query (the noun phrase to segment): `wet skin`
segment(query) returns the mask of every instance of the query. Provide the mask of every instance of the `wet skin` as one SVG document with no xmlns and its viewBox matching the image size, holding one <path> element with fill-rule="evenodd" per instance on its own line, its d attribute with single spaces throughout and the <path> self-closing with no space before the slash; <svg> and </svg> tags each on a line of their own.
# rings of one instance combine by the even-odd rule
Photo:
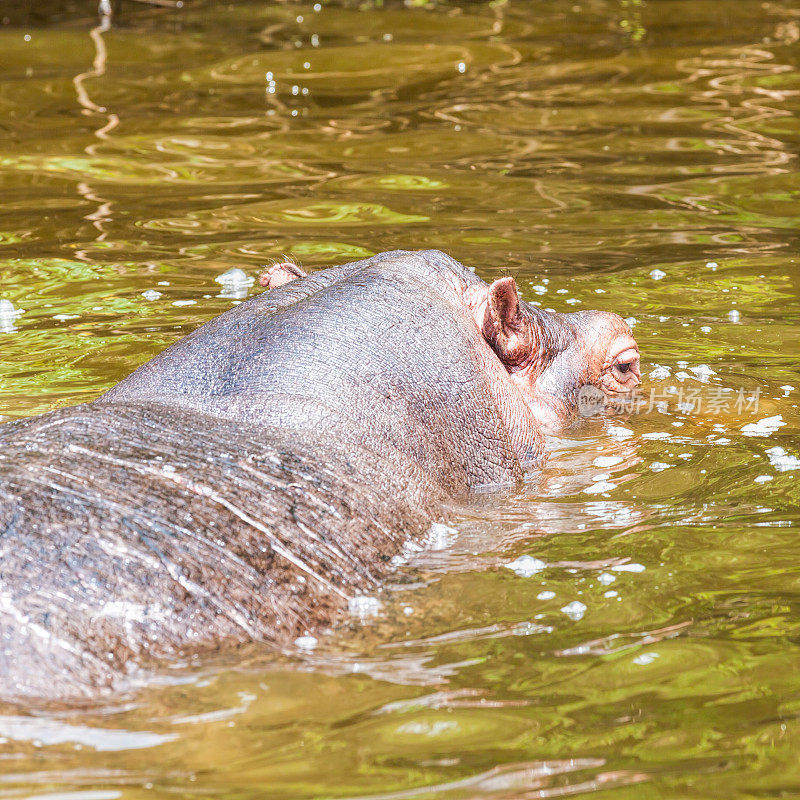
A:
<svg viewBox="0 0 800 800">
<path fill-rule="evenodd" d="M 257 640 L 284 647 L 300 634 L 332 624 L 350 596 L 375 590 L 403 542 L 441 516 L 441 502 L 477 487 L 518 481 L 544 458 L 542 430 L 572 419 L 579 387 L 591 383 L 611 398 L 639 385 L 639 355 L 629 328 L 619 316 L 602 312 L 552 315 L 520 301 L 512 277 L 488 284 L 439 251 L 389 253 L 306 276 L 295 265 L 275 265 L 262 282 L 272 289 L 219 316 L 144 365 L 95 402 L 0 426 L 0 561 L 3 565 L 0 616 L 0 700 L 75 701 L 138 685 L 158 666 L 195 652 Z"/>
</svg>

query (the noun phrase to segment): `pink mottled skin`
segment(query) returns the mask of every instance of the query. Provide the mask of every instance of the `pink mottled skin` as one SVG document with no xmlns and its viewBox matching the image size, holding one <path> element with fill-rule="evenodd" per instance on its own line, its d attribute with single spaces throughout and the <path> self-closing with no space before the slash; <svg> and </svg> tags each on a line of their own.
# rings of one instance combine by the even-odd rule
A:
<svg viewBox="0 0 800 800">
<path fill-rule="evenodd" d="M 259 278 L 260 285 L 268 289 L 275 289 L 297 278 L 302 277 L 306 274 L 299 266 L 289 261 L 279 263 L 275 264 L 268 268 Z"/>
<path fill-rule="evenodd" d="M 507 370 L 508 378 L 538 421 L 547 428 L 559 428 L 572 418 L 576 409 L 577 391 L 581 386 L 590 385 L 597 387 L 610 399 L 629 393 L 641 384 L 639 349 L 628 324 L 619 316 L 610 312 L 592 311 L 569 314 L 553 314 L 535 309 L 519 300 L 514 278 L 504 277 L 487 286 L 472 286 L 465 292 L 464 301 L 472 312 L 476 324 Z"/>
</svg>

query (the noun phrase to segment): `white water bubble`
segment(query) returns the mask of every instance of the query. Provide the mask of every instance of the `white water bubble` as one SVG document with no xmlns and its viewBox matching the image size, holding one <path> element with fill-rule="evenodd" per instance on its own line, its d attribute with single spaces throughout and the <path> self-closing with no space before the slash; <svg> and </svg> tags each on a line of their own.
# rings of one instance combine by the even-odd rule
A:
<svg viewBox="0 0 800 800">
<path fill-rule="evenodd" d="M 619 456 L 597 456 L 592 463 L 596 467 L 601 468 L 605 468 L 617 465 L 625 460 Z"/>
<path fill-rule="evenodd" d="M 295 646 L 303 650 L 313 650 L 317 646 L 318 642 L 317 638 L 307 633 L 295 639 L 294 642 Z"/>
<path fill-rule="evenodd" d="M 772 466 L 782 472 L 791 470 L 800 469 L 800 458 L 790 454 L 782 447 L 774 447 L 767 450 L 766 452 Z"/>
<path fill-rule="evenodd" d="M 649 377 L 651 380 L 658 381 L 663 380 L 671 376 L 671 370 L 666 366 L 660 365 L 656 365 L 654 369 L 649 373 Z"/>
<path fill-rule="evenodd" d="M 661 656 L 657 653 L 650 652 L 637 655 L 633 660 L 634 663 L 638 665 L 647 665 L 651 663 Z"/>
<path fill-rule="evenodd" d="M 727 315 L 729 320 L 733 323 L 739 323 L 741 318 L 741 313 L 735 309 L 731 309 Z"/>
<path fill-rule="evenodd" d="M 429 550 L 443 550 L 450 546 L 455 540 L 459 530 L 441 523 L 432 523 L 429 529 L 425 544 Z"/>
<path fill-rule="evenodd" d="M 750 423 L 745 425 L 741 428 L 741 432 L 747 436 L 769 436 L 787 424 L 783 420 L 781 414 L 776 416 L 768 417 L 761 419 L 754 423 Z"/>
<path fill-rule="evenodd" d="M 251 286 L 254 282 L 254 278 L 247 275 L 241 268 L 231 268 L 215 278 L 216 282 L 224 286 Z"/>
<path fill-rule="evenodd" d="M 700 326 L 700 331 L 705 334 L 706 334 L 710 333 L 712 329 L 711 328 L 710 326 Z"/>
<path fill-rule="evenodd" d="M 197 304 L 197 301 L 193 299 L 187 299 L 185 300 L 176 300 L 172 302 L 172 306 L 181 307 Z"/>
<path fill-rule="evenodd" d="M 142 297 L 149 301 L 153 301 L 157 300 L 162 297 L 162 293 L 154 289 L 149 289 L 141 293 Z"/>
<path fill-rule="evenodd" d="M 545 569 L 547 566 L 546 562 L 528 555 L 523 555 L 504 566 L 517 574 L 518 576 L 527 578 Z"/>
<path fill-rule="evenodd" d="M 768 475 L 760 475 L 755 478 L 754 482 L 758 484 L 762 484 L 773 480 L 774 479 L 772 475 Z"/>
<path fill-rule="evenodd" d="M 642 434 L 641 438 L 645 440 L 654 441 L 661 441 L 670 439 L 670 434 L 667 432 L 650 432 Z"/>
<path fill-rule="evenodd" d="M 629 317 L 624 319 L 625 322 L 632 328 L 636 325 L 638 324 L 638 320 L 634 317 Z"/>
<path fill-rule="evenodd" d="M 576 621 L 582 619 L 587 609 L 587 606 L 579 601 L 574 601 L 559 609 L 567 616 Z"/>
<path fill-rule="evenodd" d="M 247 297 L 249 287 L 253 285 L 254 281 L 254 277 L 248 276 L 241 268 L 231 268 L 214 279 L 223 287 L 219 297 L 227 299 L 243 299 Z"/>
<path fill-rule="evenodd" d="M 616 576 L 607 572 L 602 572 L 598 577 L 598 581 L 604 585 L 608 585 L 616 581 Z"/>
<path fill-rule="evenodd" d="M 615 590 L 609 590 L 603 594 L 603 597 L 608 598 L 612 598 L 617 597 L 619 593 Z"/>
<path fill-rule="evenodd" d="M 701 364 L 695 367 L 690 367 L 689 370 L 702 382 L 708 382 L 709 378 L 717 374 L 711 367 L 705 364 Z"/>
<path fill-rule="evenodd" d="M 15 318 L 21 314 L 22 312 L 16 308 L 10 300 L 3 298 L 0 301 L 0 318 Z"/>
<path fill-rule="evenodd" d="M 660 280 L 666 277 L 666 273 L 659 269 L 653 269 L 648 275 L 654 280 Z"/>
<path fill-rule="evenodd" d="M 605 494 L 617 488 L 615 483 L 603 480 L 592 484 L 584 489 L 583 493 L 588 495 Z"/>
<path fill-rule="evenodd" d="M 535 285 L 533 286 L 532 287 L 532 291 L 537 294 L 542 295 L 546 293 L 547 291 L 547 287 L 543 285 Z"/>
<path fill-rule="evenodd" d="M 362 595 L 358 595 L 348 599 L 348 610 L 350 614 L 363 618 L 368 618 L 377 616 L 381 610 L 382 604 L 376 597 Z"/>
<path fill-rule="evenodd" d="M 653 462 L 649 465 L 649 469 L 654 472 L 659 472 L 668 469 L 673 465 L 668 463 L 662 462 Z"/>
<path fill-rule="evenodd" d="M 555 598 L 555 592 L 550 590 L 546 590 L 541 592 L 537 596 L 537 600 L 549 600 Z"/>
<path fill-rule="evenodd" d="M 710 261 L 706 263 L 705 267 L 712 270 L 713 271 L 717 271 L 715 270 L 719 267 L 718 263 L 713 261 Z"/>
<path fill-rule="evenodd" d="M 15 307 L 12 302 L 4 298 L 0 300 L 0 333 L 10 333 L 16 330 L 14 323 L 18 317 L 22 315 L 23 311 Z"/>
<path fill-rule="evenodd" d="M 623 564 L 619 564 L 610 568 L 615 572 L 622 572 L 639 573 L 643 572 L 647 569 L 644 565 L 637 563 L 627 563 Z"/>
<path fill-rule="evenodd" d="M 634 436 L 634 431 L 623 426 L 619 426 L 609 425 L 607 429 L 608 434 L 613 438 L 621 441 L 622 440 L 628 439 Z"/>
</svg>

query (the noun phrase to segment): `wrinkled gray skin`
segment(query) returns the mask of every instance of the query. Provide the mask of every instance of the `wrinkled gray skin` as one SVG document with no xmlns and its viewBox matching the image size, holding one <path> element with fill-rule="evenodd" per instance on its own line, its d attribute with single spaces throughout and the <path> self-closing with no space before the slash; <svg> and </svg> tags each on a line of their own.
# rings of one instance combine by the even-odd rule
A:
<svg viewBox="0 0 800 800">
<path fill-rule="evenodd" d="M 254 641 L 285 645 L 301 634 L 330 624 L 352 595 L 375 590 L 403 541 L 423 531 L 441 512 L 441 502 L 476 486 L 513 482 L 541 458 L 541 422 L 565 413 L 579 384 L 606 380 L 607 342 L 624 333 L 620 319 L 549 315 L 518 302 L 510 278 L 489 287 L 455 261 L 437 252 L 391 253 L 295 279 L 228 311 L 169 348 L 95 402 L 0 426 L 0 701 L 85 701 L 137 685 L 155 668 L 202 651 Z"/>
</svg>

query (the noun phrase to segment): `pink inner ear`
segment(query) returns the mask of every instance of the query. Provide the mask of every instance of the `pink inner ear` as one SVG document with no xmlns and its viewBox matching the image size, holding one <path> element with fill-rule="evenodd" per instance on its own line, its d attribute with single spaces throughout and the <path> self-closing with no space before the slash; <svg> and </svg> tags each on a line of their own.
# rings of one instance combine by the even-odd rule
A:
<svg viewBox="0 0 800 800">
<path fill-rule="evenodd" d="M 520 307 L 515 280 L 511 277 L 504 277 L 493 282 L 488 291 L 488 302 L 483 327 L 483 334 L 498 356 L 508 366 L 516 366 L 523 362 L 531 353 L 534 339 L 530 321 L 520 313 Z"/>
<path fill-rule="evenodd" d="M 519 303 L 516 283 L 512 277 L 504 277 L 493 282 L 489 290 L 489 303 L 493 313 L 503 327 L 517 328 L 519 321 Z"/>
</svg>

